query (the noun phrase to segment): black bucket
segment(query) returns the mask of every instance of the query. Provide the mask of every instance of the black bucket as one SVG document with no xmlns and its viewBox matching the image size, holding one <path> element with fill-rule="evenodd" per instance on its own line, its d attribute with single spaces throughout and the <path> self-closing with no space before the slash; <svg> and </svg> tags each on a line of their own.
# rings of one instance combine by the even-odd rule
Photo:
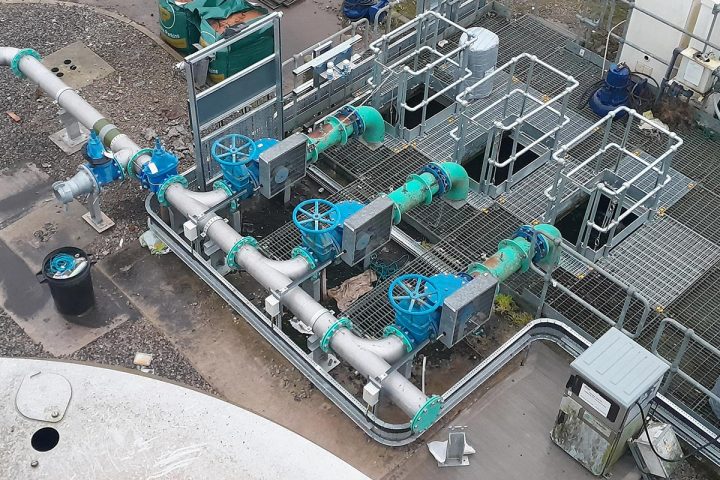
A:
<svg viewBox="0 0 720 480">
<path fill-rule="evenodd" d="M 48 283 L 57 311 L 64 315 L 79 316 L 89 311 L 95 305 L 95 300 L 90 268 L 95 261 L 91 261 L 90 256 L 80 249 L 73 247 L 62 247 L 51 252 L 43 259 L 42 271 L 38 273 L 41 283 Z M 66 254 L 76 261 L 83 258 L 88 263 L 76 275 L 65 278 L 54 278 L 52 262 L 60 254 Z"/>
</svg>

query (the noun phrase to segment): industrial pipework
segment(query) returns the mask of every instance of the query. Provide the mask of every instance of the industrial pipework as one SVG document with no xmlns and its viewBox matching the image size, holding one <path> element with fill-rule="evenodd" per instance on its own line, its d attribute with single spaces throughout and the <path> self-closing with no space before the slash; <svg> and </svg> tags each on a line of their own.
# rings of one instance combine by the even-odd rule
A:
<svg viewBox="0 0 720 480">
<path fill-rule="evenodd" d="M 367 377 L 379 379 L 381 387 L 395 404 L 412 418 L 411 425 L 413 431 L 419 432 L 429 428 L 438 416 L 442 405 L 441 398 L 434 396 L 428 397 L 400 373 L 392 369 L 391 363 L 401 358 L 407 351 L 406 341 L 400 336 L 392 335 L 380 340 L 370 340 L 361 338 L 352 333 L 352 324 L 347 318 L 338 318 L 299 286 L 288 288 L 294 283 L 290 274 L 300 276 L 309 272 L 313 261 L 303 255 L 287 262 L 270 261 L 257 250 L 257 241 L 251 237 L 243 237 L 215 213 L 206 213 L 206 206 L 189 196 L 185 187 L 180 183 L 172 183 L 164 189 L 164 200 L 188 218 L 196 218 L 198 227 L 225 252 L 228 266 L 244 270 L 268 290 L 281 293 L 280 302 L 320 338 L 323 348 L 334 352 Z M 441 191 L 455 199 L 467 194 L 468 177 L 461 166 L 447 166 L 440 164 L 417 176 L 412 176 L 407 183 L 395 192 L 408 192 L 408 195 L 398 193 L 393 200 L 398 211 L 404 212 L 416 205 L 432 200 L 433 195 L 440 196 Z M 308 212 L 316 234 L 330 234 L 324 230 L 327 224 L 323 223 L 321 213 Z M 339 226 L 339 211 L 324 218 L 333 230 Z M 437 185 L 444 182 L 445 176 L 450 179 L 446 189 L 442 189 Z M 360 209 L 354 205 L 355 213 Z"/>
<path fill-rule="evenodd" d="M 142 149 L 86 101 L 80 95 L 51 72 L 40 61 L 40 55 L 32 49 L 20 49 L 9 47 L 0 47 L 0 65 L 9 66 L 19 78 L 28 78 L 33 81 L 41 88 L 62 108 L 81 124 L 94 133 L 101 144 L 112 152 L 112 156 L 101 162 L 102 157 L 96 158 L 97 164 L 89 163 L 81 166 L 75 176 L 65 182 L 56 182 L 53 186 L 56 198 L 64 203 L 68 203 L 78 196 L 99 192 L 99 187 L 111 178 L 115 180 L 124 177 L 125 173 L 140 179 L 147 186 L 154 185 L 159 186 L 165 177 L 177 172 L 167 172 L 167 166 L 164 162 L 170 159 L 167 152 L 161 149 Z M 94 168 L 99 165 L 103 166 L 97 175 Z M 162 163 L 159 167 L 154 161 Z"/>
</svg>

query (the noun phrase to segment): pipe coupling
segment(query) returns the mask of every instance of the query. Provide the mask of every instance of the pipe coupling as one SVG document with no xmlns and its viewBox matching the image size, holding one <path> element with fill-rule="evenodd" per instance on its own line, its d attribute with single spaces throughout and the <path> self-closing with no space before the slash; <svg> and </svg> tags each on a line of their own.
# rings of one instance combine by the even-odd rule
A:
<svg viewBox="0 0 720 480">
<path fill-rule="evenodd" d="M 83 165 L 73 177 L 65 181 L 60 181 L 53 183 L 53 189 L 55 198 L 63 204 L 67 204 L 71 202 L 79 196 L 88 194 L 99 191 L 99 187 L 93 174 Z"/>
</svg>

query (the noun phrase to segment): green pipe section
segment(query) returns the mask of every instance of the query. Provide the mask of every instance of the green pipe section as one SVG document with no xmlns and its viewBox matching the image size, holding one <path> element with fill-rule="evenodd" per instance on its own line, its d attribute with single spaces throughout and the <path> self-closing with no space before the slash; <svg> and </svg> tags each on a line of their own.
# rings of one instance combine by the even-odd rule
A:
<svg viewBox="0 0 720 480">
<path fill-rule="evenodd" d="M 468 268 L 467 273 L 474 276 L 489 274 L 495 277 L 501 282 L 505 280 L 513 274 L 519 271 L 524 272 L 529 269 L 531 260 L 530 256 L 531 244 L 527 239 L 520 237 L 501 241 L 497 252 L 482 263 L 473 263 Z M 557 228 L 548 224 L 542 224 L 535 227 L 537 234 L 543 236 L 548 246 L 547 254 L 538 262 L 546 262 L 557 261 L 554 239 L 561 239 L 561 234 Z"/>
<path fill-rule="evenodd" d="M 434 195 L 439 191 L 439 186 L 434 175 L 428 172 L 418 174 L 411 174 L 405 184 L 392 192 L 387 196 L 394 202 L 393 221 L 394 225 L 400 223 L 403 214 L 406 212 L 419 205 L 431 203 Z"/>
<path fill-rule="evenodd" d="M 355 134 L 353 121 L 348 122 L 348 117 L 344 115 L 333 114 L 325 118 L 319 130 L 308 135 L 308 149 L 306 160 L 311 163 L 316 162 L 320 153 L 333 146 L 339 144 L 343 145 Z M 385 124 L 380 112 L 373 108 L 368 106 L 353 107 L 348 105 L 360 118 L 364 124 L 363 139 L 370 144 L 377 144 L 384 142 Z"/>
<path fill-rule="evenodd" d="M 461 164 L 454 162 L 445 162 L 439 165 L 447 175 L 450 180 L 451 186 L 443 197 L 451 201 L 459 201 L 464 200 L 467 198 L 469 191 L 469 176 L 464 168 Z"/>
<path fill-rule="evenodd" d="M 411 174 L 405 184 L 388 195 L 395 205 L 392 221 L 396 224 L 400 223 L 403 214 L 419 205 L 430 204 L 439 190 L 437 178 L 431 172 L 424 172 L 420 174 Z M 441 168 L 449 180 L 449 187 L 443 196 L 451 201 L 463 200 L 467 197 L 469 189 L 469 178 L 467 172 L 460 164 L 453 162 L 446 162 L 439 164 L 433 164 Z"/>
</svg>

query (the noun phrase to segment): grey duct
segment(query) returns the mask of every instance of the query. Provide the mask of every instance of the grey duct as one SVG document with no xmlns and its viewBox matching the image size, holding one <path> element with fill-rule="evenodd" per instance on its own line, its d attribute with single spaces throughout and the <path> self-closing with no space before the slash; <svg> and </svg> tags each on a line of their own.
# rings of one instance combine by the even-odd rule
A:
<svg viewBox="0 0 720 480">
<path fill-rule="evenodd" d="M 330 344 L 333 351 L 364 375 L 371 378 L 380 378 L 383 389 L 396 404 L 412 418 L 426 403 L 428 398 L 404 376 L 396 371 L 386 375 L 391 368 L 390 364 L 404 356 L 405 346 L 399 338 L 391 336 L 381 340 L 372 340 L 360 338 L 347 329 L 339 329 L 332 337 Z M 322 336 L 339 319 L 303 290 L 297 287 L 284 292 L 281 297 L 281 303 L 292 312 L 317 335 Z M 237 253 L 236 262 L 268 290 L 282 291 L 292 283 L 292 279 L 280 270 L 286 269 L 287 262 L 275 262 L 267 259 L 252 246 L 244 246 Z M 243 237 L 223 221 L 217 221 L 218 216 L 213 214 L 200 220 L 208 235 L 223 251 L 228 252 Z M 203 204 L 188 196 L 185 188 L 178 184 L 174 184 L 167 189 L 166 198 L 179 212 L 188 217 L 201 217 L 206 210 Z"/>
</svg>

